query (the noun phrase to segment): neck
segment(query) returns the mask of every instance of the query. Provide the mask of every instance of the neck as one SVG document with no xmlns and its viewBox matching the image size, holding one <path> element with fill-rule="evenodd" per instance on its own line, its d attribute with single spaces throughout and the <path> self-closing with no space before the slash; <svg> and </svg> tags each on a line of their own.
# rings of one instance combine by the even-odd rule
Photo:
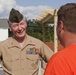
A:
<svg viewBox="0 0 76 75">
<path fill-rule="evenodd" d="M 72 44 L 76 44 L 76 41 L 71 41 L 73 42 L 68 42 L 63 46 L 65 47 Z"/>
<path fill-rule="evenodd" d="M 65 47 L 71 44 L 76 44 L 76 34 L 71 34 L 69 37 L 69 35 L 65 38 L 64 43 L 64 47 Z"/>
<path fill-rule="evenodd" d="M 26 37 L 19 38 L 15 37 L 16 40 L 20 45 L 22 48 L 24 44 L 24 41 Z"/>
<path fill-rule="evenodd" d="M 23 38 L 14 38 L 18 41 L 16 42 L 22 43 L 25 39 L 25 37 L 21 37 Z"/>
</svg>

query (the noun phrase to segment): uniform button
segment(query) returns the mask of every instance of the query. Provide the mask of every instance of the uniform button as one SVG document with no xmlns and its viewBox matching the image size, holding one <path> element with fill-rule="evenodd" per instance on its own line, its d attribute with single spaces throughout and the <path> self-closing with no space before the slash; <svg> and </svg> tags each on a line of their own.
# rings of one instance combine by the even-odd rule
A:
<svg viewBox="0 0 76 75">
<path fill-rule="evenodd" d="M 24 68 L 21 69 L 24 70 Z"/>
</svg>

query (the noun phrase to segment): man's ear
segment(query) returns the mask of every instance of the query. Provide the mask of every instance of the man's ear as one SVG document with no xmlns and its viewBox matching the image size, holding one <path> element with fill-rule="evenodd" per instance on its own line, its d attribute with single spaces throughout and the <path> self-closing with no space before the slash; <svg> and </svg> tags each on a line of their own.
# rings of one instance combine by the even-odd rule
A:
<svg viewBox="0 0 76 75">
<path fill-rule="evenodd" d="M 25 20 L 26 28 L 27 26 L 27 22 Z"/>
<path fill-rule="evenodd" d="M 62 21 L 60 21 L 59 24 L 60 33 L 64 28 L 64 25 Z"/>
</svg>

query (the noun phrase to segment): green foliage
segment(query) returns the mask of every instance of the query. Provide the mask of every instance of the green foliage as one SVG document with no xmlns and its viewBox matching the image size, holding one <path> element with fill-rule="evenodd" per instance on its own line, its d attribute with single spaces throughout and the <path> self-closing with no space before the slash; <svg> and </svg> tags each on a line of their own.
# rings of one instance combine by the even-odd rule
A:
<svg viewBox="0 0 76 75">
<path fill-rule="evenodd" d="M 54 41 L 54 26 L 49 26 L 47 25 L 46 29 L 45 27 L 46 31 L 46 41 L 45 39 L 46 42 L 53 41 Z"/>
<path fill-rule="evenodd" d="M 10 38 L 13 34 L 10 30 L 9 28 L 8 30 L 9 36 Z"/>
<path fill-rule="evenodd" d="M 28 20 L 27 23 L 27 34 L 31 35 L 32 36 L 41 40 L 43 39 L 42 36 L 42 27 L 40 23 L 38 23 L 34 20 L 30 21 L 32 20 Z"/>
<path fill-rule="evenodd" d="M 43 40 L 43 38 L 42 27 L 41 23 L 40 23 L 35 20 L 28 20 L 27 23 L 28 27 L 27 25 L 27 33 L 32 36 L 41 40 Z M 54 39 L 54 26 L 50 26 L 46 25 L 45 28 L 45 42 L 53 41 Z"/>
</svg>

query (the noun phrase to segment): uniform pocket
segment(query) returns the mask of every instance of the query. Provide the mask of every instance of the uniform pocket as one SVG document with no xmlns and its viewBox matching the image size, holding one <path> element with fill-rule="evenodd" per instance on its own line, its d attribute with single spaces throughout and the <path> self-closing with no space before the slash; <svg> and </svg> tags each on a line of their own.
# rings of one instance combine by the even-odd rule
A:
<svg viewBox="0 0 76 75">
<path fill-rule="evenodd" d="M 9 62 L 12 62 L 12 59 L 9 57 L 5 57 L 5 60 Z"/>
<path fill-rule="evenodd" d="M 38 68 L 39 56 L 38 54 L 32 55 L 34 54 L 27 54 L 26 57 L 27 61 L 27 65 L 28 69 L 33 70 L 39 69 Z"/>
<path fill-rule="evenodd" d="M 9 70 L 17 70 L 19 67 L 19 56 L 14 56 L 10 57 L 5 57 L 4 64 L 5 67 Z"/>
<path fill-rule="evenodd" d="M 7 68 L 10 72 L 12 68 L 12 61 L 11 57 L 5 57 L 3 61 L 3 67 L 4 65 L 6 69 Z"/>
<path fill-rule="evenodd" d="M 19 56 L 13 56 L 12 59 L 12 70 L 18 70 L 20 64 L 19 63 Z"/>
<path fill-rule="evenodd" d="M 12 58 L 12 62 L 13 61 L 19 60 L 19 56 L 13 56 Z"/>
</svg>

